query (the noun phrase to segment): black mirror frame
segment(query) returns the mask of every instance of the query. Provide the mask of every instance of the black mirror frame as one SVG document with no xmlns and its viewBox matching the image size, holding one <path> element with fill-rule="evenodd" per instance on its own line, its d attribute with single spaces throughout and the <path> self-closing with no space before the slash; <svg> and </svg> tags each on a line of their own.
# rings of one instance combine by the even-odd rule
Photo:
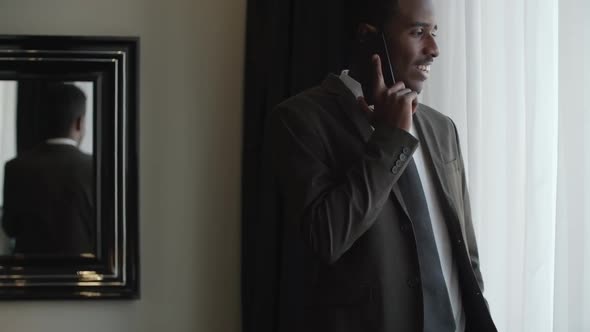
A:
<svg viewBox="0 0 590 332">
<path fill-rule="evenodd" d="M 59 36 L 0 36 L 0 79 L 17 79 L 25 77 L 40 77 L 59 80 L 81 80 L 94 82 L 94 150 L 96 197 L 96 217 L 100 242 L 95 256 L 70 258 L 58 257 L 0 256 L 0 299 L 139 299 L 139 262 L 138 167 L 139 37 L 81 37 Z"/>
</svg>

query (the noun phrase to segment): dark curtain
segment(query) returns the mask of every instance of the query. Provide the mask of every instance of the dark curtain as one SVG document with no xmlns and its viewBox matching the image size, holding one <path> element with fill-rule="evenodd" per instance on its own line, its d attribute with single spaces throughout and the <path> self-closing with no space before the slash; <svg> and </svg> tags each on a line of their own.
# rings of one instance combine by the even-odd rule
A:
<svg viewBox="0 0 590 332">
<path fill-rule="evenodd" d="M 44 140 L 43 133 L 43 128 L 44 122 L 42 117 L 41 100 L 43 98 L 42 93 L 45 91 L 47 84 L 44 80 L 19 80 L 17 88 L 16 134 L 17 151 L 17 155 L 32 149 Z"/>
<path fill-rule="evenodd" d="M 272 184 L 264 174 L 263 148 L 264 126 L 268 113 L 281 101 L 305 89 L 319 84 L 329 72 L 337 73 L 344 67 L 347 44 L 346 31 L 343 16 L 342 1 L 336 0 L 315 1 L 305 0 L 249 0 L 247 12 L 247 36 L 244 109 L 244 132 L 242 190 L 242 307 L 244 332 L 276 332 L 280 258 L 281 238 L 281 226 L 276 217 L 277 203 Z"/>
</svg>

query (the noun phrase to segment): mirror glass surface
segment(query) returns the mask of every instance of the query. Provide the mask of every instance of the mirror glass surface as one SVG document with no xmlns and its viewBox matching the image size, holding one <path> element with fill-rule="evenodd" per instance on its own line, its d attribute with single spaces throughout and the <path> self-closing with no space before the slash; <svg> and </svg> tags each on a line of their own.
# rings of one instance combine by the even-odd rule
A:
<svg viewBox="0 0 590 332">
<path fill-rule="evenodd" d="M 31 255 L 37 256 L 54 255 L 95 257 L 99 240 L 95 213 L 94 194 L 93 119 L 94 91 L 93 82 L 83 81 L 53 81 L 32 78 L 24 80 L 0 80 L 0 189 L 0 199 L 2 231 L 0 235 L 0 256 Z"/>
<path fill-rule="evenodd" d="M 16 36 L 0 36 L 0 299 L 76 299 L 117 298 L 134 299 L 139 296 L 138 192 L 137 102 L 138 98 L 138 37 Z"/>
</svg>

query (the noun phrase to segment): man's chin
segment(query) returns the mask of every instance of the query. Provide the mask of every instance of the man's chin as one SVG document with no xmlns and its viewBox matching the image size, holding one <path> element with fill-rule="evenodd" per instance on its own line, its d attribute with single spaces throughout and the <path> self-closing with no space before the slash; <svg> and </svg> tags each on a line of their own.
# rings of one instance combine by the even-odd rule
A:
<svg viewBox="0 0 590 332">
<path fill-rule="evenodd" d="M 409 84 L 406 84 L 406 87 L 413 91 L 414 91 L 419 94 L 422 92 L 424 86 L 424 82 L 420 81 L 421 82 L 417 82 L 413 81 L 415 82 L 409 82 Z"/>
</svg>

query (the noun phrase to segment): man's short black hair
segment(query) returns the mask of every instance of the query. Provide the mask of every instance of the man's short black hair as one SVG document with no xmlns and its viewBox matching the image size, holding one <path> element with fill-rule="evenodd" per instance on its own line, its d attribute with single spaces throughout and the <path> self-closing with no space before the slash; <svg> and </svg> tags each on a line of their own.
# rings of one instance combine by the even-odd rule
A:
<svg viewBox="0 0 590 332">
<path fill-rule="evenodd" d="M 367 23 L 373 25 L 381 30 L 397 13 L 399 8 L 399 4 L 398 0 L 345 0 L 345 7 L 346 25 L 348 30 L 348 37 L 354 39 L 356 36 L 356 31 L 360 23 Z"/>
<path fill-rule="evenodd" d="M 85 114 L 86 97 L 83 91 L 74 85 L 61 82 L 56 83 L 49 83 L 45 92 L 42 104 L 46 127 L 46 138 L 64 137 L 68 137 L 72 126 L 75 120 L 79 118 Z"/>
</svg>

